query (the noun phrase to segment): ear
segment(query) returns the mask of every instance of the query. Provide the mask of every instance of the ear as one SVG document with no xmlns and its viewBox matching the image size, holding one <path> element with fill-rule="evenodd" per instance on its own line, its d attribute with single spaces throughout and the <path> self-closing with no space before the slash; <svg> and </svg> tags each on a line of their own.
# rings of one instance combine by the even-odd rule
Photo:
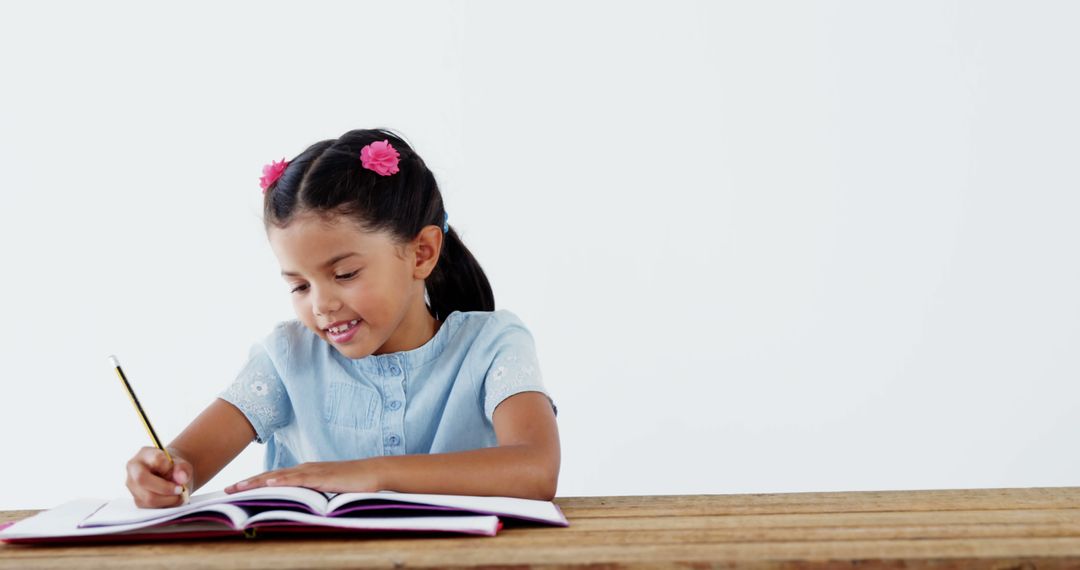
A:
<svg viewBox="0 0 1080 570">
<path fill-rule="evenodd" d="M 411 245 L 414 252 L 415 265 L 413 271 L 413 277 L 420 280 L 425 279 L 432 273 L 440 256 L 444 235 L 441 227 L 430 225 L 424 227 L 413 241 Z"/>
</svg>

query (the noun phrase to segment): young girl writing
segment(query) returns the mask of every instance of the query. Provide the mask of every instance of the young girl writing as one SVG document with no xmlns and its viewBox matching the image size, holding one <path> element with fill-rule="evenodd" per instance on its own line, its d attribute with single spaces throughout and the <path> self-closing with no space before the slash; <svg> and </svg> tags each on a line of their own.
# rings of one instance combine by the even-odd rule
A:
<svg viewBox="0 0 1080 570">
<path fill-rule="evenodd" d="M 549 500 L 555 495 L 560 462 L 560 450 L 554 406 L 542 384 L 532 338 L 524 324 L 511 312 L 494 310 L 493 293 L 482 269 L 450 225 L 436 180 L 419 156 L 401 138 L 386 130 L 353 130 L 336 139 L 316 143 L 289 161 L 275 161 L 263 170 L 264 224 L 298 319 L 283 322 L 252 348 L 240 375 L 168 447 L 173 463 L 158 448 L 144 447 L 127 463 L 127 485 L 139 507 L 166 507 L 181 504 L 185 492 L 202 486 L 253 441 L 266 444 L 265 473 L 226 487 L 228 494 L 262 486 L 293 485 L 334 492 L 387 490 L 404 492 L 511 496 Z"/>
</svg>

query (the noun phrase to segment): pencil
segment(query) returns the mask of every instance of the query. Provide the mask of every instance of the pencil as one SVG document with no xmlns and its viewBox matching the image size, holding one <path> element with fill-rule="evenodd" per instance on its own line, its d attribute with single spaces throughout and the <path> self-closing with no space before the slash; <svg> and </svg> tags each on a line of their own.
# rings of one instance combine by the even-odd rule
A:
<svg viewBox="0 0 1080 570">
<path fill-rule="evenodd" d="M 155 446 L 164 453 L 171 466 L 174 463 L 172 457 L 162 444 L 148 418 L 125 375 L 117 359 L 114 355 L 109 355 L 109 361 L 114 367 L 124 387 L 144 426 L 151 438 Z M 187 485 L 183 485 L 182 501 L 186 503 L 189 497 Z"/>
</svg>

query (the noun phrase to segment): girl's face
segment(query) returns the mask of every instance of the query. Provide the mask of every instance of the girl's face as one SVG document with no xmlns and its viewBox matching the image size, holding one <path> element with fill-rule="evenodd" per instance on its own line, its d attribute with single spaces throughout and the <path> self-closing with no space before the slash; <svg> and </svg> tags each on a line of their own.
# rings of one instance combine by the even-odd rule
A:
<svg viewBox="0 0 1080 570">
<path fill-rule="evenodd" d="M 411 243 L 398 244 L 387 233 L 362 231 L 352 220 L 339 216 L 327 220 L 309 213 L 297 217 L 285 228 L 271 228 L 268 232 L 269 241 L 281 267 L 298 318 L 311 330 L 347 357 L 356 359 L 370 355 L 414 349 L 429 341 L 440 324 L 428 312 L 424 299 L 424 280 L 435 266 L 442 243 L 441 228 L 427 225 Z"/>
</svg>

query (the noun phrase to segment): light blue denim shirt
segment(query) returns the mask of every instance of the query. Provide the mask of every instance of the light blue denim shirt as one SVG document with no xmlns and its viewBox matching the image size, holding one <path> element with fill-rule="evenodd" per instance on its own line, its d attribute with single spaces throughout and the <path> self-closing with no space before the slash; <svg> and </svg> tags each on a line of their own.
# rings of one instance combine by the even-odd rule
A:
<svg viewBox="0 0 1080 570">
<path fill-rule="evenodd" d="M 248 361 L 232 384 L 218 396 L 242 411 L 256 431 L 256 442 L 267 444 L 265 464 L 267 471 L 307 462 L 347 460 L 386 455 L 441 453 L 497 446 L 492 420 L 494 409 L 507 397 L 532 390 L 550 396 L 543 386 L 533 338 L 519 318 L 507 310 L 491 312 L 452 312 L 429 342 L 413 350 L 349 359 L 297 320 L 280 322 L 270 334 L 251 348 Z"/>
</svg>

